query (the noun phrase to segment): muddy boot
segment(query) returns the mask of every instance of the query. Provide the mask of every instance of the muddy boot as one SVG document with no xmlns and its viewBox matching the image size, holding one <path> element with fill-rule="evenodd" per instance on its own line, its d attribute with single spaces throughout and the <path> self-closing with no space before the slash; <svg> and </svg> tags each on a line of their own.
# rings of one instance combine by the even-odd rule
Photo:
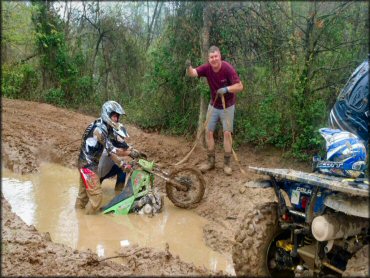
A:
<svg viewBox="0 0 370 278">
<path fill-rule="evenodd" d="M 207 155 L 208 157 L 207 162 L 206 162 L 201 165 L 200 164 L 199 170 L 203 173 L 210 170 L 215 168 L 215 152 L 214 150 L 212 151 L 208 151 Z"/>
<path fill-rule="evenodd" d="M 75 204 L 75 208 L 78 209 L 84 209 L 87 203 L 86 201 L 82 201 L 81 199 L 77 198 Z"/>
<path fill-rule="evenodd" d="M 88 202 L 85 208 L 85 214 L 88 215 L 93 215 L 97 214 L 98 211 L 99 213 L 99 209 L 94 208 L 91 203 L 92 202 Z"/>
<path fill-rule="evenodd" d="M 124 183 L 116 183 L 115 187 L 114 189 L 116 194 L 118 194 L 122 192 L 124 185 Z"/>
<path fill-rule="evenodd" d="M 117 194 L 121 193 L 124 187 L 126 178 L 126 173 L 120 169 L 117 172 L 117 177 L 115 187 L 115 193 Z"/>
<path fill-rule="evenodd" d="M 225 151 L 224 156 L 224 167 L 223 169 L 225 174 L 227 175 L 231 175 L 232 173 L 232 168 L 230 166 L 231 153 L 226 153 Z"/>
</svg>

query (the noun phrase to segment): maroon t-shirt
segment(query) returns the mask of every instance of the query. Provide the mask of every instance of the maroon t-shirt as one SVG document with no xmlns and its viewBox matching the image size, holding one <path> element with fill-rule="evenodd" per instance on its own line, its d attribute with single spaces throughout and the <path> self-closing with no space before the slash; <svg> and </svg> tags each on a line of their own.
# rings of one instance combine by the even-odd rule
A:
<svg viewBox="0 0 370 278">
<path fill-rule="evenodd" d="M 217 90 L 226 86 L 229 86 L 234 84 L 240 82 L 240 79 L 234 68 L 226 61 L 222 61 L 221 68 L 217 73 L 213 71 L 212 67 L 209 63 L 202 65 L 196 68 L 197 74 L 198 72 L 198 77 L 206 77 L 211 91 L 211 103 L 212 105 L 216 96 Z M 227 92 L 224 96 L 225 96 L 225 103 L 227 107 L 234 105 L 236 101 L 236 94 Z M 223 109 L 222 102 L 220 96 L 215 103 L 214 107 L 218 109 Z"/>
</svg>

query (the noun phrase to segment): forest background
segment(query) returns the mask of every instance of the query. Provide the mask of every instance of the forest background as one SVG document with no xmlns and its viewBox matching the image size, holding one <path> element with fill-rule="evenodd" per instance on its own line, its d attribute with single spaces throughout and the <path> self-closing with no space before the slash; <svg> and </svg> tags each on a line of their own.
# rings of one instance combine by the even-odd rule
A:
<svg viewBox="0 0 370 278">
<path fill-rule="evenodd" d="M 318 132 L 318 128 L 327 126 L 328 115 L 338 95 L 353 71 L 368 56 L 369 34 L 369 3 L 365 1 L 328 2 L 324 1 L 244 2 L 207 2 L 163 1 L 114 2 L 100 1 L 88 2 L 64 1 L 2 1 L 2 38 L 1 43 L 2 73 L 2 95 L 11 98 L 44 102 L 96 116 L 100 114 L 101 105 L 107 100 L 115 100 L 122 104 L 128 116 L 124 119 L 148 130 L 194 138 L 204 120 L 209 97 L 209 88 L 204 80 L 185 77 L 185 60 L 190 58 L 194 67 L 206 62 L 208 46 L 217 45 L 221 50 L 223 59 L 234 65 L 244 85 L 244 91 L 238 94 L 234 130 L 234 146 L 247 143 L 257 146 L 272 145 L 285 150 L 286 154 L 306 160 L 323 147 L 323 141 Z"/>
</svg>

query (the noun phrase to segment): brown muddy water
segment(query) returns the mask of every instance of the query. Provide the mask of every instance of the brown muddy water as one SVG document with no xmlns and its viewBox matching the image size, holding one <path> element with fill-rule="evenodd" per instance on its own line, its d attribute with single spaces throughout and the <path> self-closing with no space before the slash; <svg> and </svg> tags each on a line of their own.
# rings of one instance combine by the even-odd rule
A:
<svg viewBox="0 0 370 278">
<path fill-rule="evenodd" d="M 117 254 L 122 247 L 134 244 L 144 247 L 150 247 L 165 251 L 166 242 L 172 254 L 177 255 L 184 261 L 216 271 L 222 270 L 229 274 L 235 275 L 230 255 L 218 253 L 206 246 L 203 237 L 203 227 L 208 221 L 189 210 L 182 209 L 175 207 L 166 197 L 163 211 L 153 217 L 142 215 L 131 214 L 126 216 L 110 215 L 86 215 L 80 210 L 75 210 L 74 203 L 77 195 L 79 178 L 77 170 L 67 168 L 56 164 L 46 163 L 41 165 L 40 173 L 29 175 L 18 175 L 6 169 L 2 169 L 2 193 L 12 207 L 13 212 L 20 216 L 28 225 L 33 225 L 41 232 L 49 232 L 53 241 L 64 244 L 78 250 L 92 249 L 101 257 L 109 257 Z M 114 196 L 114 179 L 103 182 L 103 204 L 108 203 Z"/>
</svg>

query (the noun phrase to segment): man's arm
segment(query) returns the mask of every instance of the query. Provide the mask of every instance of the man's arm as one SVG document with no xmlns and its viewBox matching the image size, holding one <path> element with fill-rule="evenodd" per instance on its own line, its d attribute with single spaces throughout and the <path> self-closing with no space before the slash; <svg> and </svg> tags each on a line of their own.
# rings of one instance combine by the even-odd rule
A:
<svg viewBox="0 0 370 278">
<path fill-rule="evenodd" d="M 125 165 L 125 163 L 122 159 L 123 156 L 128 156 L 131 152 L 130 148 L 126 150 L 122 148 L 116 148 L 113 144 L 109 139 L 107 135 L 106 130 L 105 132 L 100 128 L 94 128 L 96 129 L 92 132 L 97 141 L 104 146 L 111 158 L 114 163 L 121 168 Z"/>
<path fill-rule="evenodd" d="M 232 85 L 228 86 L 227 87 L 228 92 L 236 94 L 237 93 L 241 92 L 243 89 L 243 85 L 241 81 Z"/>
<path fill-rule="evenodd" d="M 110 154 L 112 157 L 112 159 L 114 162 L 119 161 L 122 157 L 129 156 L 134 159 L 134 158 L 138 158 L 140 156 L 140 152 L 137 150 L 131 147 L 127 149 L 119 148 L 114 148 L 110 153 Z M 113 156 L 117 156 L 119 158 L 117 158 Z"/>
<path fill-rule="evenodd" d="M 123 159 L 121 159 L 125 156 L 128 156 L 130 152 L 128 149 L 126 150 L 122 148 L 116 148 L 108 138 L 106 138 L 105 141 L 105 147 L 108 152 L 109 155 L 114 163 L 121 168 L 125 163 Z"/>
<path fill-rule="evenodd" d="M 227 93 L 233 93 L 235 94 L 241 92 L 243 90 L 243 86 L 241 81 L 238 82 L 232 85 L 223 87 L 217 90 L 217 94 L 219 95 L 223 95 Z"/>
<path fill-rule="evenodd" d="M 122 157 L 129 156 L 131 152 L 130 150 L 121 148 L 116 148 L 116 155 L 120 157 Z"/>
<path fill-rule="evenodd" d="M 241 92 L 243 89 L 243 85 L 236 71 L 235 70 L 229 63 L 225 62 L 224 64 L 226 68 L 227 72 L 228 79 L 231 84 L 231 85 L 223 87 L 218 89 L 217 92 L 218 95 L 222 95 L 226 93 L 233 93 L 235 94 Z"/>
<path fill-rule="evenodd" d="M 137 150 L 130 147 L 131 148 L 126 150 L 122 149 L 117 149 L 117 148 L 111 152 L 109 152 L 109 154 L 113 162 L 118 166 L 124 171 L 128 171 L 132 168 L 132 164 L 128 163 L 127 164 L 123 158 L 125 156 L 129 156 L 132 158 L 136 158 L 140 156 L 140 152 L 137 151 Z"/>
</svg>

